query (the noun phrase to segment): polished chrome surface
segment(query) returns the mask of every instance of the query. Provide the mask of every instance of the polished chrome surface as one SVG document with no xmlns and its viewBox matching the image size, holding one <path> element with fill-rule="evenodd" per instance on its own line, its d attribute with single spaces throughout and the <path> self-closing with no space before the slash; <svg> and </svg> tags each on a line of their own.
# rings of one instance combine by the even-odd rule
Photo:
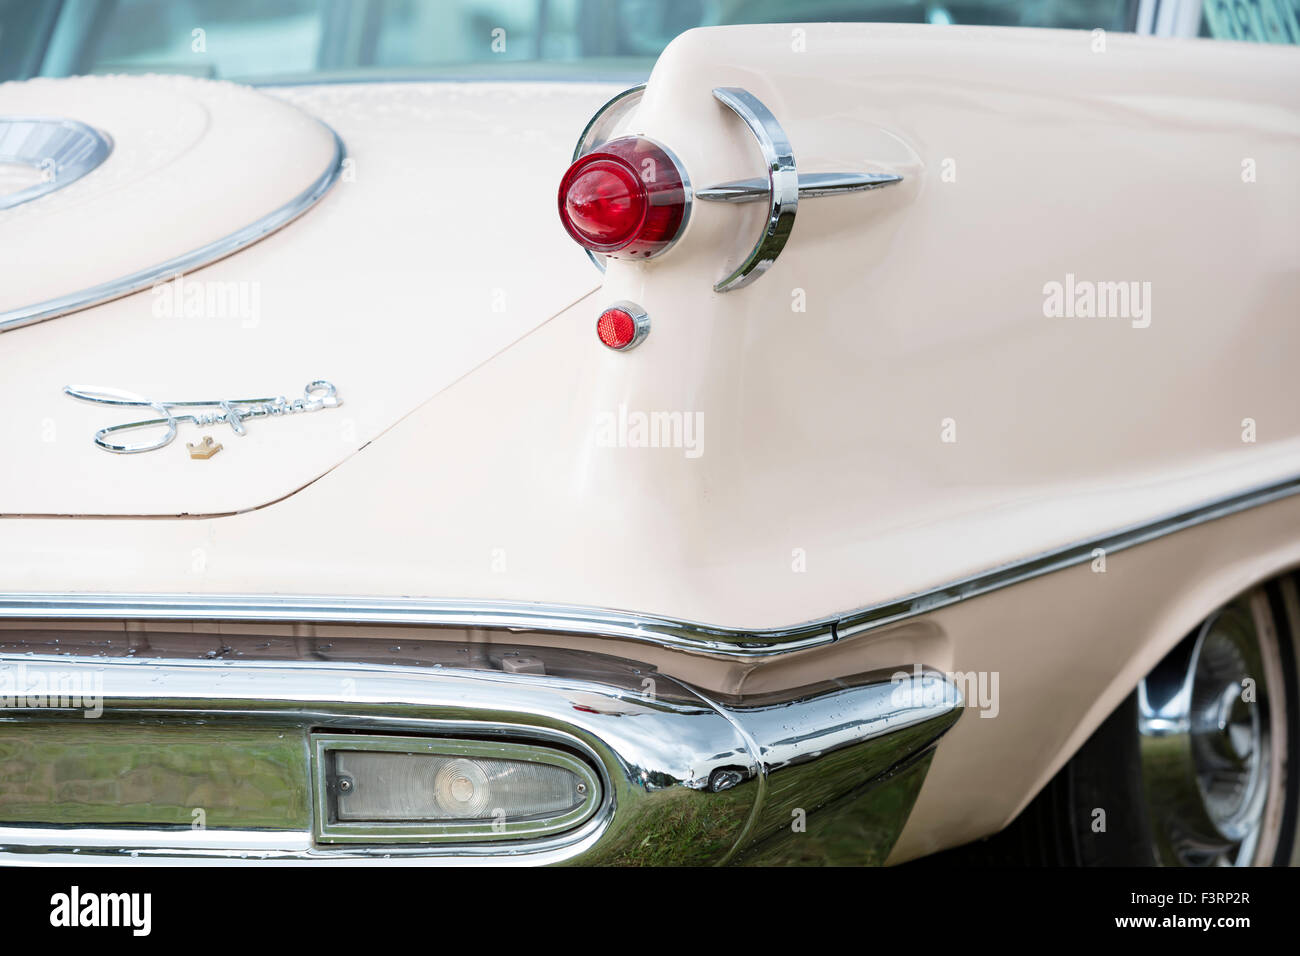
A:
<svg viewBox="0 0 1300 956">
<path fill-rule="evenodd" d="M 760 657 L 822 646 L 1093 560 L 1095 548 L 1114 553 L 1208 522 L 1300 493 L 1300 477 L 1292 477 L 1033 557 L 895 600 L 790 627 L 746 630 L 623 611 L 553 604 L 416 598 L 282 595 L 39 593 L 0 593 L 0 619 L 59 620 L 144 620 L 399 624 L 520 630 L 608 637 L 728 657 Z"/>
<path fill-rule="evenodd" d="M 319 846 L 307 831 L 244 842 L 243 833 L 210 829 L 203 835 L 129 834 L 31 833 L 24 827 L 0 827 L 0 857 L 12 862 L 29 853 L 92 852 L 123 858 L 133 853 L 153 862 L 189 857 L 208 860 L 234 857 L 335 861 L 366 859 L 555 862 L 599 851 L 605 861 L 635 860 L 645 834 L 638 831 L 663 816 L 706 814 L 717 822 L 713 838 L 683 849 L 710 863 L 729 851 L 754 805 L 757 787 L 737 788 L 715 800 L 705 787 L 714 767 L 739 765 L 756 774 L 757 768 L 732 724 L 693 694 L 663 676 L 656 679 L 654 697 L 593 681 L 437 667 L 411 667 L 331 661 L 214 661 L 25 656 L 0 659 L 4 666 L 24 665 L 28 680 L 100 677 L 104 712 L 113 719 L 203 723 L 211 728 L 232 721 L 282 727 L 287 734 L 360 732 L 521 741 L 562 748 L 587 760 L 601 773 L 602 803 L 590 819 L 571 831 L 525 843 L 486 843 L 453 847 L 407 846 Z M 81 719 L 80 715 L 47 709 L 9 712 L 9 719 Z"/>
<path fill-rule="evenodd" d="M 533 840 L 450 845 L 321 845 L 308 832 L 210 828 L 202 831 L 88 826 L 0 826 L 0 860 L 18 862 L 137 858 L 144 862 L 236 862 L 243 859 L 333 862 L 442 862 L 714 863 L 727 861 L 789 825 L 792 799 L 812 815 L 925 751 L 960 715 L 960 698 L 941 676 L 923 672 L 895 678 L 870 675 L 773 699 L 710 702 L 687 686 L 639 665 L 602 658 L 604 668 L 620 667 L 625 676 L 612 682 L 544 675 L 331 661 L 247 661 L 3 654 L 0 672 L 21 668 L 24 682 L 46 686 L 95 681 L 106 720 L 162 726 L 273 727 L 288 735 L 359 733 L 520 742 L 564 750 L 594 767 L 602 787 L 598 808 L 574 829 Z M 62 720 L 86 723 L 81 711 L 16 699 L 5 710 L 6 720 L 44 725 Z M 892 825 L 873 850 L 883 857 L 898 833 Z M 12 766 L 0 769 L 12 781 Z"/>
<path fill-rule="evenodd" d="M 639 103 L 645 91 L 645 83 L 623 91 L 610 99 L 592 116 L 576 143 L 572 158 L 572 162 L 613 138 L 613 132 L 617 126 Z"/>
<path fill-rule="evenodd" d="M 610 99 L 592 116 L 576 143 L 571 161 L 575 162 L 582 156 L 613 138 L 613 132 L 617 126 L 639 103 L 645 91 L 645 83 L 623 91 Z M 606 257 L 590 250 L 584 250 L 591 261 L 603 273 L 606 269 Z M 688 208 L 682 223 L 683 231 L 689 214 L 690 192 L 688 184 L 687 193 Z M 683 166 L 678 162 L 678 167 L 682 174 L 684 183 L 688 183 Z M 675 162 L 677 158 L 669 151 Z"/>
<path fill-rule="evenodd" d="M 894 174 L 849 173 L 801 173 L 798 177 L 798 196 L 800 200 L 811 198 L 831 196 L 874 189 L 901 182 L 902 176 Z M 771 184 L 767 179 L 756 178 L 723 183 L 697 191 L 696 196 L 701 200 L 719 202 L 742 203 L 768 200 L 771 194 Z"/>
<path fill-rule="evenodd" d="M 805 815 L 835 803 L 863 782 L 877 778 L 899 763 L 903 756 L 922 752 L 958 720 L 964 701 L 955 685 L 935 673 L 895 674 L 888 682 L 868 677 L 825 685 L 797 700 L 759 698 L 725 703 L 715 699 L 712 703 L 732 719 L 745 736 L 762 769 L 763 797 L 735 853 L 740 856 L 790 828 L 792 816 L 801 810 Z M 883 749 L 874 742 L 888 740 Z"/>
<path fill-rule="evenodd" d="M 316 814 L 314 836 L 319 843 L 440 843 L 535 839 L 574 828 L 591 816 L 601 803 L 601 785 L 593 769 L 582 761 L 552 748 L 503 741 L 490 743 L 452 739 L 345 734 L 315 734 L 311 736 L 313 767 L 312 774 Z M 454 819 L 407 821 L 343 821 L 335 809 L 340 786 L 330 762 L 335 754 L 351 751 L 480 758 L 557 767 L 569 773 L 580 788 L 576 794 L 576 805 L 566 811 L 516 819 L 492 819 L 493 805 L 486 806 L 487 819 Z"/>
<path fill-rule="evenodd" d="M 309 412 L 338 407 L 342 402 L 333 383 L 316 379 L 305 386 L 303 397 L 290 400 L 282 396 L 258 398 L 175 401 L 156 401 L 122 390 L 98 387 L 82 388 L 64 386 L 64 392 L 71 397 L 85 402 L 114 406 L 152 408 L 163 417 L 109 426 L 97 430 L 94 435 L 94 444 L 107 451 L 123 454 L 141 453 L 165 447 L 175 438 L 178 422 L 188 422 L 200 427 L 227 423 L 238 436 L 246 435 L 245 420 Z M 108 436 L 130 431 L 163 428 L 159 437 L 131 443 L 111 442 Z M 195 409 L 206 408 L 219 410 L 203 413 L 176 413 L 179 408 Z"/>
<path fill-rule="evenodd" d="M 86 718 L 42 720 L 34 709 L 18 720 L 0 720 L 0 822 L 28 827 L 85 826 L 192 827 L 196 821 L 209 829 L 240 828 L 289 831 L 310 829 L 312 816 L 311 797 L 300 784 L 311 768 L 307 742 L 278 728 L 241 725 L 159 724 L 94 715 L 98 709 L 93 682 L 74 697 L 65 686 L 59 703 L 80 707 Z M 27 706 L 49 703 L 24 667 L 0 667 L 0 716 L 16 713 L 19 694 Z"/>
<path fill-rule="evenodd" d="M 832 641 L 829 621 L 804 627 L 747 632 L 660 617 L 607 610 L 536 603 L 288 595 L 70 594 L 0 594 L 0 619 L 234 621 L 397 624 L 519 630 L 607 637 L 730 656 L 748 656 L 769 648 L 780 651 L 818 646 Z"/>
<path fill-rule="evenodd" d="M 326 168 L 304 191 L 284 205 L 234 233 L 161 263 L 98 285 L 50 300 L 0 313 L 0 333 L 56 317 L 121 297 L 203 267 L 247 247 L 289 223 L 315 205 L 331 188 L 340 174 L 345 154 L 342 140 L 331 130 L 335 147 Z"/>
<path fill-rule="evenodd" d="M 602 313 L 611 309 L 617 309 L 625 312 L 632 318 L 634 325 L 634 335 L 627 345 L 613 351 L 626 352 L 635 348 L 645 340 L 650 330 L 650 318 L 642 307 L 628 300 L 618 300 L 603 308 Z"/>
<path fill-rule="evenodd" d="M 806 828 L 799 832 L 788 824 L 757 845 L 737 854 L 731 862 L 736 865 L 757 866 L 879 866 L 885 864 L 892 842 L 887 834 L 901 832 L 915 803 L 935 753 L 935 746 L 931 745 L 864 787 L 834 800 L 806 818 Z"/>
<path fill-rule="evenodd" d="M 666 253 L 678 242 L 685 233 L 690 221 L 694 204 L 694 195 L 692 183 L 686 168 L 675 152 L 663 143 L 651 137 L 639 135 L 638 138 L 651 142 L 664 153 L 672 164 L 680 180 L 684 204 L 681 221 L 674 236 L 660 249 L 638 261 L 656 258 Z"/>
<path fill-rule="evenodd" d="M 1156 839 L 1156 856 L 1165 866 L 1271 865 L 1277 850 L 1277 835 L 1265 822 L 1276 814 L 1266 813 L 1270 797 L 1281 799 L 1282 788 L 1274 778 L 1285 773 L 1285 720 L 1274 720 L 1273 695 L 1283 694 L 1285 684 L 1272 633 L 1262 632 L 1245 601 L 1217 611 L 1140 683 L 1138 690 L 1140 745 L 1144 790 Z"/>
<path fill-rule="evenodd" d="M 715 97 L 741 119 L 755 137 L 767 168 L 769 209 L 763 232 L 754 246 L 735 270 L 715 284 L 714 291 L 727 292 L 742 288 L 755 280 L 772 265 L 786 244 L 794 224 L 799 196 L 799 178 L 792 149 L 784 130 L 769 109 L 749 92 L 738 88 L 716 88 L 713 92 Z"/>
<path fill-rule="evenodd" d="M 113 142 L 107 135 L 81 122 L 65 118 L 8 116 L 0 118 L 0 164 L 14 164 L 32 167 L 42 172 L 43 180 L 26 188 L 0 195 L 0 210 L 11 208 L 36 199 L 67 186 L 85 176 L 103 163 L 113 150 Z"/>
<path fill-rule="evenodd" d="M 754 742 L 760 762 L 770 771 L 795 766 L 860 742 L 891 733 L 948 714 L 954 719 L 963 702 L 959 689 L 937 674 L 922 672 L 918 675 L 900 674 L 887 681 L 835 682 L 804 699 L 792 700 L 777 694 L 774 700 L 741 698 L 733 702 L 715 698 L 712 703 L 734 719 Z"/>
</svg>

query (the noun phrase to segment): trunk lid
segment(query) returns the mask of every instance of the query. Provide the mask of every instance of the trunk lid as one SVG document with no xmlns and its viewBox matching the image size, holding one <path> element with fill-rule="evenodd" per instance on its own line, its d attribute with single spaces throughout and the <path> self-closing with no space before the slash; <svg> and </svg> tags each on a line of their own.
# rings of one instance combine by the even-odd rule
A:
<svg viewBox="0 0 1300 956">
<path fill-rule="evenodd" d="M 90 124 L 116 139 L 104 164 L 66 188 L 0 214 L 4 310 L 86 286 L 228 231 L 230 223 L 270 210 L 320 170 L 329 131 L 284 130 L 284 111 L 318 117 L 340 136 L 347 150 L 339 179 L 317 205 L 278 232 L 211 265 L 104 304 L 0 334 L 0 398 L 9 410 L 0 422 L 0 515 L 213 515 L 248 510 L 282 499 L 334 467 L 436 393 L 596 287 L 599 275 L 564 235 L 555 211 L 555 189 L 583 124 L 616 89 L 605 85 L 416 83 L 333 85 L 252 92 L 232 85 L 171 77 L 88 77 L 0 86 L 0 115 L 55 114 Z M 329 411 L 250 421 L 242 438 L 225 425 L 182 425 L 170 446 L 143 454 L 115 455 L 96 447 L 91 437 L 99 427 L 158 417 L 153 409 L 82 404 L 61 393 L 64 385 L 111 387 L 166 401 L 284 395 L 292 401 L 316 378 L 333 382 L 344 404 Z M 184 446 L 208 434 L 224 449 L 208 460 L 193 460 Z M 33 255 L 34 242 L 55 252 Z"/>
</svg>

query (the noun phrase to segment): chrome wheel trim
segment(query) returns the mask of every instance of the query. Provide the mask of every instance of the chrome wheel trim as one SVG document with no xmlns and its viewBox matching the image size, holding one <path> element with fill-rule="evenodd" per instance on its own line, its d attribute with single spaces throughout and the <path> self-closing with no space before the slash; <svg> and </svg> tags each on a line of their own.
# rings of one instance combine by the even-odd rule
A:
<svg viewBox="0 0 1300 956">
<path fill-rule="evenodd" d="M 1138 691 L 1140 750 L 1144 789 L 1159 863 L 1178 866 L 1270 865 L 1276 855 L 1285 798 L 1285 686 L 1277 633 L 1265 595 L 1258 591 L 1215 612 L 1140 683 Z"/>
</svg>

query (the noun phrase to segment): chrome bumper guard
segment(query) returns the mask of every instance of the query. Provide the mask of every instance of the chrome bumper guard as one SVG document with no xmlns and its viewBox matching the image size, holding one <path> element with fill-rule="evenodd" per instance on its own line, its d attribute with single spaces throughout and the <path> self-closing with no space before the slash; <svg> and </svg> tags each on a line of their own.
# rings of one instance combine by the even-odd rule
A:
<svg viewBox="0 0 1300 956">
<path fill-rule="evenodd" d="M 15 653 L 11 645 L 0 654 L 0 863 L 233 863 L 259 861 L 301 864 L 549 864 L 882 863 L 907 819 L 939 737 L 957 720 L 963 702 L 957 688 L 938 674 L 920 671 L 866 675 L 776 696 L 732 698 L 712 697 L 641 664 L 567 651 L 528 649 L 530 665 L 455 666 L 324 660 L 196 660 Z M 311 771 L 312 735 L 348 732 L 532 743 L 563 750 L 589 764 L 602 790 L 598 808 L 573 829 L 539 839 L 432 845 L 332 845 L 319 840 L 316 774 Z M 68 698 L 68 689 L 93 690 L 94 701 Z M 141 770 L 143 751 L 164 755 Z"/>
</svg>

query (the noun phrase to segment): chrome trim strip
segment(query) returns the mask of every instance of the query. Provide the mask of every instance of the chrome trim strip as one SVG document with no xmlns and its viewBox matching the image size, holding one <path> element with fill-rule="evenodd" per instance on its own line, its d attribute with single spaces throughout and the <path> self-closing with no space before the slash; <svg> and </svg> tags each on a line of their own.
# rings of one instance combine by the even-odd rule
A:
<svg viewBox="0 0 1300 956">
<path fill-rule="evenodd" d="M 136 292 L 152 285 L 201 268 L 241 250 L 288 224 L 316 204 L 332 187 L 340 174 L 345 156 L 344 144 L 335 131 L 325 126 L 333 138 L 334 148 L 331 158 L 324 171 L 301 193 L 284 205 L 238 231 L 184 254 L 132 274 L 54 299 L 0 313 L 0 333 L 54 318 Z"/>
<path fill-rule="evenodd" d="M 288 851 L 308 851 L 311 847 L 311 836 L 303 831 L 185 829 L 162 829 L 97 827 L 49 827 L 12 825 L 0 827 L 0 858 L 27 848 L 46 848 L 59 847 L 93 853 L 97 851 L 118 854 L 129 852 L 146 857 L 151 850 L 174 852 L 213 850 L 242 850 L 251 855 Z"/>
<path fill-rule="evenodd" d="M 1248 491 L 1229 496 L 1180 512 L 1105 534 L 996 568 L 892 602 L 870 606 L 843 616 L 836 623 L 836 639 L 841 639 L 922 614 L 1054 572 L 1092 561 L 1096 549 L 1104 550 L 1108 555 L 1223 517 L 1300 493 L 1300 475 Z"/>
<path fill-rule="evenodd" d="M 843 173 L 800 173 L 798 179 L 798 193 L 799 199 L 833 196 L 879 188 L 901 182 L 903 176 L 894 174 Z M 705 201 L 740 203 L 762 201 L 769 197 L 771 189 L 769 182 L 761 177 L 722 183 L 697 191 L 695 195 Z"/>
<path fill-rule="evenodd" d="M 113 140 L 104 133 L 82 122 L 62 117 L 32 116 L 0 116 L 0 162 L 29 166 L 44 171 L 50 178 L 27 188 L 0 195 L 0 210 L 9 209 L 36 199 L 72 184 L 100 166 L 113 150 Z"/>
<path fill-rule="evenodd" d="M 1110 554 L 1220 518 L 1300 494 L 1299 475 L 1021 560 L 903 598 L 786 628 L 743 630 L 643 614 L 588 607 L 510 602 L 411 598 L 274 595 L 47 593 L 0 593 L 0 620 L 88 620 L 266 621 L 335 624 L 395 624 L 530 631 L 616 638 L 718 656 L 753 658 L 815 648 L 1089 561 L 1098 547 Z"/>
<path fill-rule="evenodd" d="M 268 595 L 136 594 L 0 594 L 0 619 L 238 621 L 423 625 L 434 627 L 498 629 L 616 638 L 721 655 L 746 656 L 769 647 L 790 650 L 827 643 L 832 639 L 828 622 L 800 628 L 778 629 L 752 633 L 665 618 L 584 607 L 493 601 L 459 601 L 438 599 Z"/>
<path fill-rule="evenodd" d="M 724 861 L 789 827 L 791 798 L 811 814 L 925 752 L 961 716 L 962 695 L 945 677 L 929 672 L 876 673 L 783 695 L 715 703 L 662 673 L 638 690 L 587 679 L 506 672 L 327 661 L 172 660 L 12 654 L 0 655 L 0 673 L 15 668 L 27 687 L 95 686 L 104 721 L 161 723 L 202 721 L 211 728 L 232 721 L 303 735 L 344 731 L 537 742 L 581 755 L 599 773 L 602 795 L 594 815 L 563 833 L 524 842 L 451 845 L 319 846 L 303 830 L 245 831 L 107 827 L 0 826 L 0 861 L 44 863 L 79 849 L 78 862 L 138 857 L 141 862 L 231 861 L 240 858 L 333 862 L 456 862 L 711 863 Z M 17 698 L 2 711 L 8 721 L 85 721 L 83 710 Z M 887 827 L 875 838 L 887 852 L 898 831 Z M 627 677 L 642 678 L 645 666 L 622 661 Z M 850 748 L 857 750 L 832 761 L 823 758 Z M 659 838 L 647 849 L 647 832 Z"/>
<path fill-rule="evenodd" d="M 735 270 L 715 284 L 714 292 L 727 292 L 742 288 L 761 276 L 774 262 L 786 244 L 794 224 L 799 197 L 799 178 L 791 145 L 782 127 L 768 108 L 752 94 L 740 88 L 715 88 L 713 95 L 741 119 L 755 137 L 767 167 L 769 210 L 764 231 L 750 252 Z"/>
</svg>

